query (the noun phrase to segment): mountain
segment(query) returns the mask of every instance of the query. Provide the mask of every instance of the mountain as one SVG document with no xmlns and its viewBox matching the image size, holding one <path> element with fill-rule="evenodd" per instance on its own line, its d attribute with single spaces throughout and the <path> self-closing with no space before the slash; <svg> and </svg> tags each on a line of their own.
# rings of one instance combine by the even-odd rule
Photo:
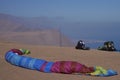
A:
<svg viewBox="0 0 120 80">
<path fill-rule="evenodd" d="M 43 45 L 48 45 L 63 46 L 69 46 L 73 45 L 72 41 L 67 37 L 56 29 L 52 28 L 48 28 L 44 25 L 42 24 L 45 24 L 45 21 L 48 26 L 50 24 L 47 24 L 51 22 L 52 25 L 52 19 L 51 21 L 46 18 L 32 18 L 32 19 L 30 18 L 18 17 L 6 14 L 0 14 L 0 39 L 8 41 L 17 42 L 27 44 Z M 38 23 L 40 24 L 37 24 Z"/>
<path fill-rule="evenodd" d="M 14 32 L 12 31 L 17 32 L 29 31 L 42 30 L 39 28 L 31 28 L 26 19 L 22 17 L 18 17 L 6 14 L 0 14 L 0 32 Z"/>
<path fill-rule="evenodd" d="M 57 18 L 42 17 L 19 17 L 6 14 L 4 14 L 0 13 L 0 31 L 16 31 L 14 32 L 21 31 L 34 31 L 39 30 L 43 29 L 41 30 L 46 29 L 53 29 L 57 27 L 58 28 L 60 27 L 57 25 L 63 23 L 64 19 L 65 18 L 55 17 Z"/>
</svg>

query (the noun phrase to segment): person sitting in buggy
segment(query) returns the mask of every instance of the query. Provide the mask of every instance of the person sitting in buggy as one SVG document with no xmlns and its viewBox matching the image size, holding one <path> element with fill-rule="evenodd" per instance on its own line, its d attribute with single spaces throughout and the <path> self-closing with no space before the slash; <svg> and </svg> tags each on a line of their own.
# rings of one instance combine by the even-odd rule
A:
<svg viewBox="0 0 120 80">
<path fill-rule="evenodd" d="M 104 45 L 100 47 L 98 47 L 98 50 L 111 51 L 116 51 L 116 48 L 114 46 L 114 42 L 112 41 L 108 41 L 104 42 Z"/>
<path fill-rule="evenodd" d="M 76 49 L 89 50 L 90 48 L 85 46 L 85 42 L 81 40 L 80 39 L 75 47 Z"/>
</svg>

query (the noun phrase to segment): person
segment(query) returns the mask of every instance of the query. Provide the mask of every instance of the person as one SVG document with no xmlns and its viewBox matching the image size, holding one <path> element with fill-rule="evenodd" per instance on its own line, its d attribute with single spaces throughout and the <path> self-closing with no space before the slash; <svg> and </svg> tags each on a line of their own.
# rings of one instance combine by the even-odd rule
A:
<svg viewBox="0 0 120 80">
<path fill-rule="evenodd" d="M 85 46 L 85 42 L 81 40 L 80 39 L 75 47 L 76 49 L 89 50 L 89 49 L 90 48 Z"/>
<path fill-rule="evenodd" d="M 111 51 L 116 51 L 116 48 L 114 46 L 114 42 L 112 41 L 107 41 L 103 43 L 105 44 L 101 47 L 98 47 L 98 50 Z"/>
<path fill-rule="evenodd" d="M 23 68 L 32 69 L 30 70 L 35 70 L 48 73 L 52 73 L 50 72 L 57 73 L 72 74 L 76 73 L 81 74 L 95 76 L 110 76 L 112 74 L 112 75 L 116 75 L 117 73 L 114 71 L 112 71 L 112 73 L 108 71 L 99 66 L 93 67 L 89 67 L 85 65 L 80 63 L 81 62 L 73 61 L 58 61 L 54 62 L 48 61 L 41 59 L 33 58 L 25 56 L 21 56 L 25 54 L 30 54 L 31 52 L 29 50 L 25 49 L 12 49 L 10 50 L 7 52 L 6 51 L 5 57 L 6 61 L 13 65 L 18 66 Z"/>
</svg>

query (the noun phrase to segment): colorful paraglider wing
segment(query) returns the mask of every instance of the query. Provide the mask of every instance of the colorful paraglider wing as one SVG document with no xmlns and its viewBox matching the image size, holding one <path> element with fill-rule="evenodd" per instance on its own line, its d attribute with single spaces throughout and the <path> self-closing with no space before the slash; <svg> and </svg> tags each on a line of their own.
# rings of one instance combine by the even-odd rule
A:
<svg viewBox="0 0 120 80">
<path fill-rule="evenodd" d="M 29 53 L 30 53 L 30 51 L 24 50 L 22 50 L 12 49 L 8 51 L 5 56 L 6 61 L 14 65 L 25 68 L 39 71 L 44 72 L 51 73 L 49 72 L 60 73 L 70 74 L 75 73 L 81 73 L 92 76 L 102 76 L 100 77 L 112 76 L 117 75 L 117 72 L 111 69 L 107 70 L 99 66 L 93 67 L 88 67 L 84 65 L 74 61 L 61 61 L 53 62 L 49 62 L 45 60 L 34 58 L 29 57 L 25 56 L 20 56 L 22 55 L 26 53 L 26 54 Z"/>
</svg>

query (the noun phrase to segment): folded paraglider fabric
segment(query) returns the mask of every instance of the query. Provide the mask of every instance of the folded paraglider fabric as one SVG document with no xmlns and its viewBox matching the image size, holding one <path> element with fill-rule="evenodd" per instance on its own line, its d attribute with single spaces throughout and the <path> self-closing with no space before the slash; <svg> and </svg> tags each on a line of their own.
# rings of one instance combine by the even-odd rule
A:
<svg viewBox="0 0 120 80">
<path fill-rule="evenodd" d="M 35 70 L 48 73 L 54 72 L 52 73 L 62 73 L 67 74 L 80 73 L 86 75 L 95 76 L 99 76 L 103 77 L 106 76 L 110 76 L 117 75 L 117 72 L 111 69 L 107 70 L 106 70 L 101 67 L 88 67 L 85 65 L 75 61 L 58 61 L 54 62 L 48 61 L 41 59 L 34 58 L 26 56 L 21 56 L 26 53 L 27 54 L 24 50 L 23 52 L 19 49 L 12 49 L 8 51 L 5 56 L 6 61 L 12 64 L 13 65 L 18 66 L 23 68 L 32 69 L 30 70 Z M 30 51 L 26 51 L 29 53 L 30 53 Z"/>
<path fill-rule="evenodd" d="M 94 71 L 94 67 L 88 67 L 84 65 L 74 61 L 58 61 L 54 63 L 52 68 L 51 69 L 52 72 L 63 73 L 71 74 L 72 73 L 89 73 Z"/>
<path fill-rule="evenodd" d="M 89 74 L 92 76 L 97 76 L 106 77 L 113 76 L 119 74 L 117 72 L 111 69 L 109 69 L 107 70 L 99 66 L 96 66 L 95 69 L 95 71 Z"/>
<path fill-rule="evenodd" d="M 33 58 L 24 56 L 20 56 L 16 54 L 11 51 L 7 52 L 7 54 L 5 56 L 6 61 L 10 62 L 11 64 L 25 68 L 31 69 L 35 70 L 34 69 L 39 71 L 48 72 L 52 72 L 50 71 L 52 64 L 53 66 L 53 62 L 48 62 L 44 60 L 40 59 Z"/>
</svg>

